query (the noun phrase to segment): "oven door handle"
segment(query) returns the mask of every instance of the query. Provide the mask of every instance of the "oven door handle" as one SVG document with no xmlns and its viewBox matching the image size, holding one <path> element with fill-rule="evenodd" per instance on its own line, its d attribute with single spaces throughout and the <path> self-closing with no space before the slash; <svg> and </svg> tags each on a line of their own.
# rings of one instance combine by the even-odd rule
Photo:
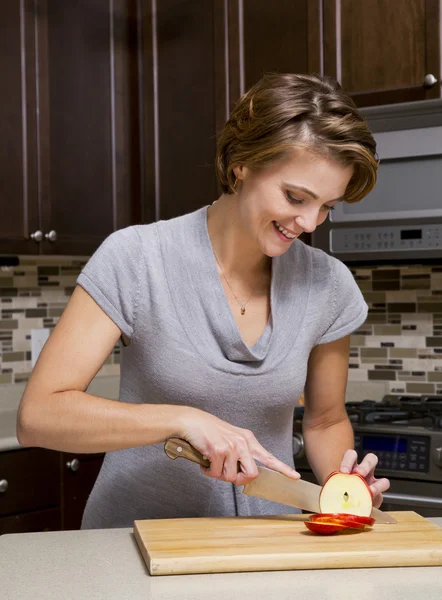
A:
<svg viewBox="0 0 442 600">
<path fill-rule="evenodd" d="M 383 493 L 384 502 L 390 503 L 389 502 L 400 505 L 410 505 L 427 506 L 431 508 L 438 508 L 442 507 L 442 499 L 434 498 L 436 497 L 420 496 L 403 494 L 389 493 Z"/>
</svg>

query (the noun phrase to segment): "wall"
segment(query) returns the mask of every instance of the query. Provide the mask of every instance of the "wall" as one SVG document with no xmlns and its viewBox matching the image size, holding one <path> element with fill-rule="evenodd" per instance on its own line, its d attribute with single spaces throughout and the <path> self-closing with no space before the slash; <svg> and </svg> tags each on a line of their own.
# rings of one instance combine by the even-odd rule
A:
<svg viewBox="0 0 442 600">
<path fill-rule="evenodd" d="M 369 305 L 369 314 L 366 322 L 352 337 L 349 377 L 350 399 L 359 389 L 362 396 L 380 399 L 383 393 L 412 393 L 442 394 L 442 266 L 394 266 L 351 269 Z M 87 257 L 28 257 L 22 256 L 17 267 L 2 267 L 0 271 L 0 368 L 0 384 L 22 382 L 28 379 L 31 371 L 30 350 L 30 328 L 53 328 L 58 320 L 75 285 L 76 279 Z M 119 348 L 116 347 L 97 376 L 119 374 Z"/>
</svg>

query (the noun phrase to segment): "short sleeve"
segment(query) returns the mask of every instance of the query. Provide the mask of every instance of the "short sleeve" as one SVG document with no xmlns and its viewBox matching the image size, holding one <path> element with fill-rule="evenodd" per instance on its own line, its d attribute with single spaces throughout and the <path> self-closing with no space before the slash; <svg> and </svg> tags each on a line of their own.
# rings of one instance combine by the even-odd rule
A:
<svg viewBox="0 0 442 600">
<path fill-rule="evenodd" d="M 129 227 L 117 231 L 108 236 L 88 261 L 78 278 L 77 283 L 86 290 L 93 299 L 121 330 L 124 336 L 130 339 L 134 332 L 136 312 L 140 286 L 141 244 L 138 232 L 135 227 Z"/>
<path fill-rule="evenodd" d="M 365 321 L 367 317 L 368 307 L 360 290 L 350 270 L 339 260 L 332 258 L 332 266 L 333 270 L 332 281 L 332 294 L 331 298 L 332 304 L 331 309 L 332 319 L 327 329 L 322 335 L 318 342 L 320 344 L 331 342 L 350 334 L 360 327 Z"/>
</svg>

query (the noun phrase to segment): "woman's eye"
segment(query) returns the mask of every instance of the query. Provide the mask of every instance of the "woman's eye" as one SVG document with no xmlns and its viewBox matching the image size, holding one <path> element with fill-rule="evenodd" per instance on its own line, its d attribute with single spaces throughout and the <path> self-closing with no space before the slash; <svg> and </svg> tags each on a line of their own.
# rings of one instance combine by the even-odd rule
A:
<svg viewBox="0 0 442 600">
<path fill-rule="evenodd" d="M 335 207 L 333 206 L 324 205 L 324 209 L 328 212 L 335 210 Z"/>
<path fill-rule="evenodd" d="M 303 200 L 299 200 L 295 198 L 288 192 L 286 192 L 286 196 L 289 201 L 290 202 L 294 204 L 300 204 L 304 201 Z"/>
</svg>

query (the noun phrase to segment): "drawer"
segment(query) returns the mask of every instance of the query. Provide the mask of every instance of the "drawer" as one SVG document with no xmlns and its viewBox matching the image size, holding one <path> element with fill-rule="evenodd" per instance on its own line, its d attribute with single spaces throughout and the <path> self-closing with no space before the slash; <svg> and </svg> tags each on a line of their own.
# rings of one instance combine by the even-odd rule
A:
<svg viewBox="0 0 442 600">
<path fill-rule="evenodd" d="M 39 510 L 29 513 L 23 513 L 0 518 L 0 535 L 5 534 L 34 532 L 57 531 L 61 530 L 61 512 L 60 508 L 53 508 L 49 509 Z"/>
<path fill-rule="evenodd" d="M 60 503 L 60 453 L 49 450 L 34 448 L 5 452 L 0 452 L 0 489 L 4 489 L 0 493 L 0 516 L 4 516 L 17 513 L 33 511 L 41 508 L 58 507 Z"/>
</svg>

